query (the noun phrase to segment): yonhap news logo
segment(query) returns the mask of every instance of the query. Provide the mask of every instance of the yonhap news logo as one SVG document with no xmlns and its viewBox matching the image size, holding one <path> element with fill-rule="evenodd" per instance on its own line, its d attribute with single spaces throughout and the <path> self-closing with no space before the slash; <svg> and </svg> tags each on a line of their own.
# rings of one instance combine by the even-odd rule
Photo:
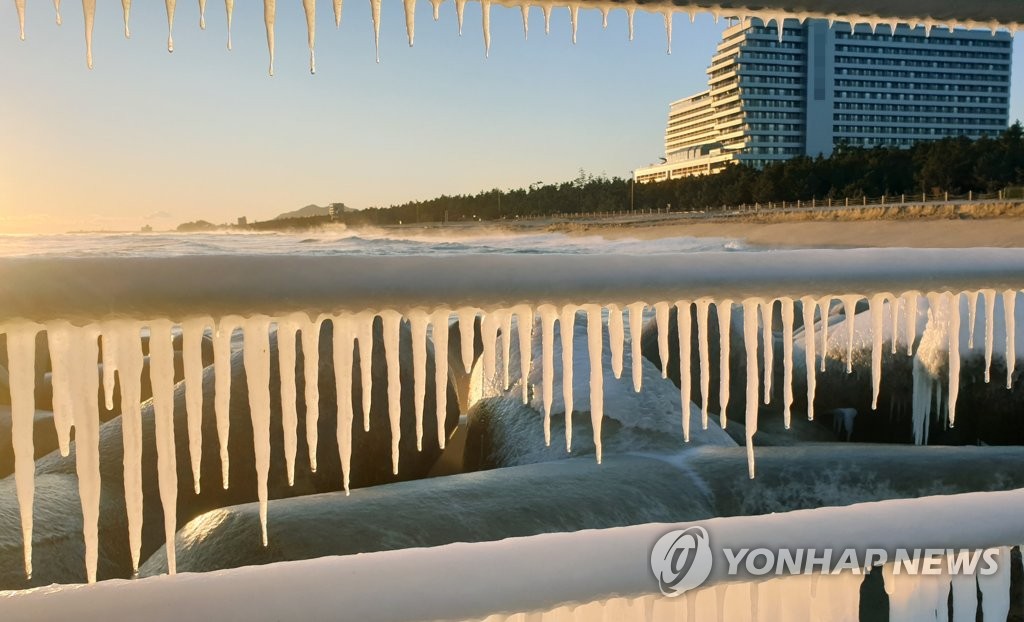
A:
<svg viewBox="0 0 1024 622">
<path fill-rule="evenodd" d="M 893 553 L 881 548 L 834 548 L 794 547 L 786 548 L 752 547 L 712 549 L 709 533 L 704 527 L 697 525 L 665 533 L 653 546 L 650 557 L 650 566 L 662 594 L 668 597 L 675 597 L 701 586 L 707 581 L 717 560 L 721 565 L 719 574 L 726 577 L 739 577 L 749 580 L 758 580 L 773 577 L 816 574 L 836 575 L 845 573 L 861 575 L 888 565 L 894 575 L 938 575 L 951 576 L 964 575 L 987 577 L 999 572 L 1000 565 L 1010 561 L 1002 558 L 999 548 L 972 550 L 936 548 L 896 548 Z"/>
</svg>

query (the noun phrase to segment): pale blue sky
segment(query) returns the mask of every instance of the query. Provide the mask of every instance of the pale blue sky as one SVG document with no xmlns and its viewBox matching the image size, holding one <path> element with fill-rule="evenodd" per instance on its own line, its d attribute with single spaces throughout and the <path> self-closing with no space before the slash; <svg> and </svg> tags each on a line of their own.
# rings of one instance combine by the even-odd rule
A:
<svg viewBox="0 0 1024 622">
<path fill-rule="evenodd" d="M 51 2 L 29 1 L 26 42 L 18 41 L 14 3 L 0 2 L 0 116 L 5 124 L 0 152 L 0 231 L 63 230 L 81 228 L 136 228 L 148 222 L 158 229 L 199 218 L 222 222 L 242 215 L 262 219 L 306 204 L 339 201 L 361 207 L 497 187 L 508 188 L 572 178 L 578 169 L 623 176 L 660 156 L 668 102 L 704 88 L 704 72 L 723 27 L 702 15 L 693 26 L 684 15 L 675 16 L 673 54 L 666 55 L 662 16 L 636 13 L 636 41 L 628 42 L 625 12 L 614 11 L 604 32 L 598 11 L 581 11 L 577 46 L 571 44 L 568 10 L 554 10 L 550 36 L 544 37 L 541 10 L 530 13 L 530 41 L 524 41 L 519 11 L 493 6 L 491 58 L 484 59 L 479 4 L 467 3 L 463 37 L 458 36 L 453 3 L 444 2 L 439 23 L 433 23 L 429 2 L 418 2 L 416 47 L 408 48 L 401 2 L 384 0 L 380 65 L 375 63 L 369 3 L 348 0 L 340 31 L 334 28 L 330 1 L 318 1 L 317 75 L 309 75 L 304 16 L 299 1 L 278 3 L 276 76 L 269 78 L 261 2 L 237 2 L 234 18 L 234 52 L 226 52 L 223 3 L 208 2 L 206 31 L 199 31 L 197 2 L 179 0 L 175 23 L 175 53 L 167 54 L 164 3 L 134 3 L 131 40 L 123 39 L 120 2 L 100 0 L 96 21 L 93 72 L 85 68 L 81 5 L 65 1 L 63 27 L 55 26 Z M 1024 98 L 1018 82 L 1011 117 L 1023 116 Z M 1024 48 L 1015 43 L 1017 65 Z"/>
</svg>

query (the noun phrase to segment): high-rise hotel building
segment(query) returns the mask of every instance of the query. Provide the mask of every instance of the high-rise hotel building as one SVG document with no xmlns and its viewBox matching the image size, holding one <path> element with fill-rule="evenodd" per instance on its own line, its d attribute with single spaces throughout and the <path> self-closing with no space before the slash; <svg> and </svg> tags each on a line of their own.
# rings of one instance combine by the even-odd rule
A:
<svg viewBox="0 0 1024 622">
<path fill-rule="evenodd" d="M 1012 36 L 1004 32 L 949 30 L 880 26 L 875 29 L 824 20 L 785 20 L 781 39 L 774 22 L 767 25 L 754 18 L 727 28 L 708 69 L 708 90 L 672 103 L 665 137 L 666 163 L 635 170 L 635 180 L 642 182 L 713 173 L 736 161 L 757 167 L 801 155 L 828 157 L 837 146 L 908 146 L 916 142 L 952 136 L 995 136 L 1008 127 Z"/>
</svg>

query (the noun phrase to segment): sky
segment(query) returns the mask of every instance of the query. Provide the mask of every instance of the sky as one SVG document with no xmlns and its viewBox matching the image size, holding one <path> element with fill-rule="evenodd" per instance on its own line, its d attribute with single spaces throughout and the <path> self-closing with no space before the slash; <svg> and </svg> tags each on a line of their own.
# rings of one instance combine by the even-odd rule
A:
<svg viewBox="0 0 1024 622">
<path fill-rule="evenodd" d="M 673 54 L 667 55 L 663 16 L 636 12 L 636 40 L 628 41 L 626 12 L 614 10 L 604 31 L 599 11 L 581 10 L 577 44 L 572 44 L 568 10 L 555 9 L 547 37 L 539 7 L 530 12 L 530 39 L 524 40 L 520 11 L 494 5 L 491 14 L 491 52 L 485 59 L 479 3 L 467 2 L 463 35 L 459 37 L 453 2 L 443 2 L 439 23 L 433 22 L 429 1 L 417 3 L 415 47 L 409 48 L 401 2 L 384 0 L 382 14 L 380 65 L 376 63 L 368 2 L 347 1 L 340 30 L 334 27 L 331 2 L 318 0 L 317 74 L 309 75 L 305 20 L 299 0 L 277 4 L 275 76 L 270 78 L 261 2 L 237 2 L 233 23 L 233 52 L 226 51 L 226 18 L 221 2 L 208 2 L 205 31 L 199 29 L 197 2 L 177 2 L 173 55 L 166 50 L 167 22 L 163 2 L 134 3 L 131 16 L 132 39 L 124 39 L 120 2 L 101 0 L 96 15 L 93 70 L 86 69 L 82 14 L 77 3 L 65 2 L 62 27 L 55 25 L 52 2 L 28 2 L 26 40 L 20 42 L 14 2 L 0 2 L 0 120 L 0 234 L 102 230 L 172 229 L 180 223 L 200 219 L 217 223 L 268 218 L 313 203 L 341 202 L 357 208 L 570 179 L 580 170 L 622 176 L 663 156 L 663 135 L 669 102 L 706 88 L 705 70 L 724 27 L 703 14 L 692 25 L 684 14 L 674 17 Z M 1024 117 L 1024 84 L 1014 83 L 1011 118 Z M 1014 44 L 1014 64 L 1024 63 L 1024 43 Z"/>
</svg>

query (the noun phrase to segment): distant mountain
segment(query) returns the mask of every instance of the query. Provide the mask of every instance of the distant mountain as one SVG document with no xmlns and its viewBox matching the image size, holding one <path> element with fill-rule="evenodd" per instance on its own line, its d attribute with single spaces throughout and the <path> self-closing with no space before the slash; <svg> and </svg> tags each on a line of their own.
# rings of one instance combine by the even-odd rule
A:
<svg viewBox="0 0 1024 622">
<path fill-rule="evenodd" d="M 311 204 L 296 210 L 278 215 L 274 220 L 280 220 L 306 218 L 321 217 L 330 215 L 330 206 L 320 206 Z M 342 202 L 332 204 L 337 212 L 342 212 L 351 211 Z"/>
</svg>

